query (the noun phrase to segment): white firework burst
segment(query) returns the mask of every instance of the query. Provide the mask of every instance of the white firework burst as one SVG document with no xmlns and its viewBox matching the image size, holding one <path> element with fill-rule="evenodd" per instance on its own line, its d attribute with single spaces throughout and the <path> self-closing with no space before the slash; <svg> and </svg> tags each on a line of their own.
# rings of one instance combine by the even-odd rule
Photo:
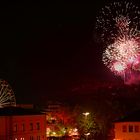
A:
<svg viewBox="0 0 140 140">
<path fill-rule="evenodd" d="M 105 65 L 114 72 L 114 64 L 119 62 L 123 66 L 124 70 L 130 68 L 132 68 L 133 63 L 140 57 L 140 46 L 138 42 L 133 39 L 129 40 L 123 39 L 125 40 L 119 40 L 115 42 L 115 43 L 108 46 L 103 53 L 103 57 L 102 59 Z"/>
<path fill-rule="evenodd" d="M 123 2 L 116 2 L 112 3 L 107 6 L 106 6 L 100 11 L 98 17 L 97 15 L 96 30 L 97 35 L 103 42 L 103 43 L 108 45 L 114 43 L 116 39 L 120 38 L 124 38 L 124 36 L 126 36 L 130 38 L 137 38 L 139 35 L 138 26 L 140 22 L 139 20 L 140 14 L 138 7 L 129 2 L 125 1 L 121 1 Z"/>
</svg>

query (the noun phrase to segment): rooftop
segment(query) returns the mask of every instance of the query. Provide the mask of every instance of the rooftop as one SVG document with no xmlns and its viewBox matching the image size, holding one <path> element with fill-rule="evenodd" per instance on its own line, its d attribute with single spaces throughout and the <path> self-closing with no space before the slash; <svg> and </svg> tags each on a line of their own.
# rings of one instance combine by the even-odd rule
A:
<svg viewBox="0 0 140 140">
<path fill-rule="evenodd" d="M 0 108 L 0 116 L 5 116 L 20 115 L 38 115 L 43 114 L 41 111 L 29 108 L 27 109 L 28 108 L 14 107 L 6 107 L 4 108 Z"/>
<path fill-rule="evenodd" d="M 123 116 L 120 118 L 114 121 L 115 122 L 140 122 L 140 110 L 135 110 L 137 111 L 134 111 L 130 113 L 128 113 L 124 116 Z"/>
</svg>

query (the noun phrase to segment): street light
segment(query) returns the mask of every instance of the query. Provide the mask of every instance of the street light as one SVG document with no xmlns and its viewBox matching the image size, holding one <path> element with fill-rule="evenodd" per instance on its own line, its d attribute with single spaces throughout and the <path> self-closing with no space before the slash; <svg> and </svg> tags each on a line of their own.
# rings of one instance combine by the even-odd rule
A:
<svg viewBox="0 0 140 140">
<path fill-rule="evenodd" d="M 87 117 L 90 113 L 88 112 L 86 112 L 82 114 L 85 116 L 86 119 Z"/>
<path fill-rule="evenodd" d="M 82 114 L 85 116 L 85 123 L 87 123 L 86 120 L 87 122 L 87 117 L 90 113 L 89 112 L 86 112 Z M 88 136 L 91 134 L 89 132 L 84 134 L 86 138 L 86 140 L 88 140 Z"/>
<path fill-rule="evenodd" d="M 85 112 L 85 113 L 82 114 L 86 116 L 89 115 L 89 112 Z"/>
<path fill-rule="evenodd" d="M 89 137 L 90 133 L 85 133 L 87 134 L 83 134 L 86 136 L 86 140 L 88 140 L 88 135 Z"/>
</svg>

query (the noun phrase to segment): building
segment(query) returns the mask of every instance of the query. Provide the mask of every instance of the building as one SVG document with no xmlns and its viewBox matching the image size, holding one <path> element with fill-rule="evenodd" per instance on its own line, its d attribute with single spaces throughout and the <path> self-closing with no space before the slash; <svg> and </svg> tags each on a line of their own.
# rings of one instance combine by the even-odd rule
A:
<svg viewBox="0 0 140 140">
<path fill-rule="evenodd" d="M 46 107 L 44 107 L 46 112 L 54 113 L 55 112 L 60 112 L 61 110 L 64 105 L 62 103 L 55 101 L 48 101 Z"/>
<path fill-rule="evenodd" d="M 28 109 L 33 109 L 34 107 L 34 105 L 32 104 L 16 104 L 16 107 L 24 108 L 25 110 L 25 108 Z"/>
<path fill-rule="evenodd" d="M 120 119 L 114 122 L 114 130 L 115 136 L 114 140 L 140 140 L 140 110 L 138 111 L 136 111 L 127 115 L 128 116 L 123 117 Z"/>
<path fill-rule="evenodd" d="M 40 112 L 33 109 L 28 109 L 16 107 L 6 107 L 4 108 L 0 108 L 0 140 L 45 140 L 46 138 L 46 116 L 45 114 Z"/>
</svg>

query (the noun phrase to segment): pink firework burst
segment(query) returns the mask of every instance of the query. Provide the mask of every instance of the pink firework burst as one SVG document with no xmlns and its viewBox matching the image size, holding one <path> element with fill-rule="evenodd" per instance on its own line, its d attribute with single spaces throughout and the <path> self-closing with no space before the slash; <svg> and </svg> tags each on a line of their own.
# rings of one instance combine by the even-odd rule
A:
<svg viewBox="0 0 140 140">
<path fill-rule="evenodd" d="M 124 38 L 124 39 L 117 40 L 116 42 L 108 46 L 105 50 L 103 54 L 103 61 L 106 66 L 112 71 L 116 74 L 118 74 L 118 75 L 122 74 L 122 70 L 124 72 L 127 70 L 131 70 L 133 68 L 133 64 L 134 64 L 136 60 L 138 61 L 137 57 L 138 59 L 140 56 L 140 46 L 138 42 L 133 39 L 128 39 Z"/>
<path fill-rule="evenodd" d="M 113 63 L 112 69 L 115 69 L 113 71 L 119 74 L 122 74 L 125 70 L 126 68 L 124 64 L 123 66 L 123 64 L 119 62 L 114 62 L 116 63 Z"/>
</svg>

